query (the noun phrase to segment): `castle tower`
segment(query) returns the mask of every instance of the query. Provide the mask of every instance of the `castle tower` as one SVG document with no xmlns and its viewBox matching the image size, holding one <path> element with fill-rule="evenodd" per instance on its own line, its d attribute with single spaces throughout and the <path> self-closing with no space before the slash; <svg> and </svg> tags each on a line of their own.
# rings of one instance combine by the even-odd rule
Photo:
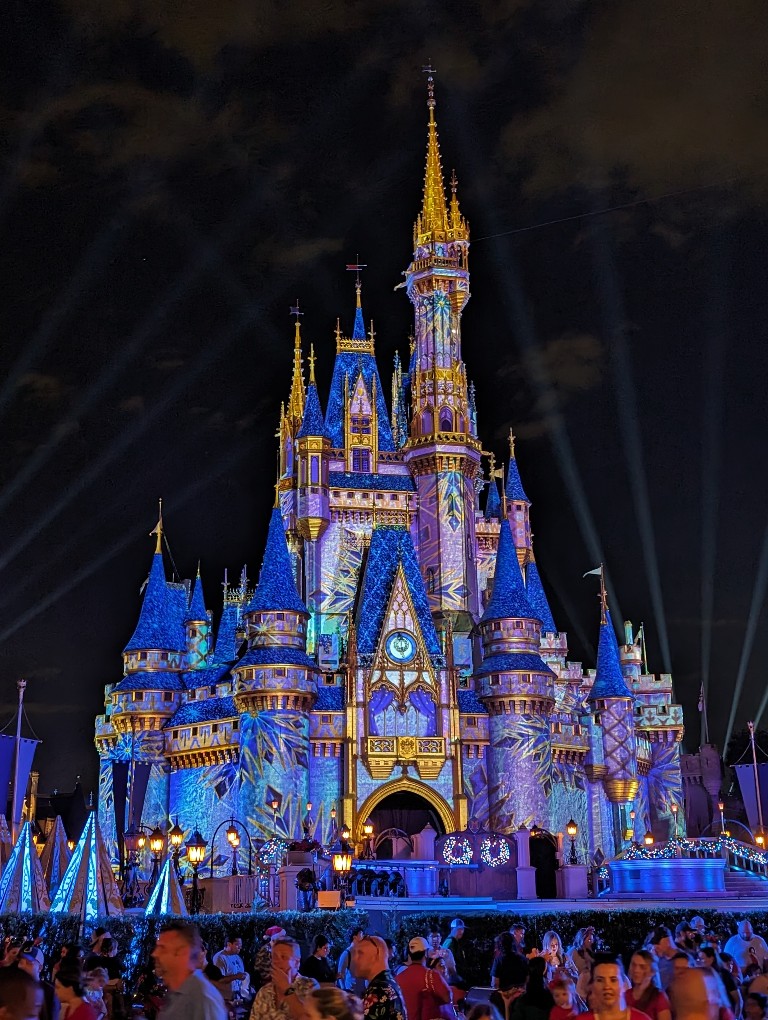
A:
<svg viewBox="0 0 768 1020">
<path fill-rule="evenodd" d="M 297 435 L 298 476 L 297 520 L 299 533 L 306 539 L 314 541 L 324 532 L 330 520 L 328 488 L 328 457 L 330 445 L 324 434 L 324 420 L 317 389 L 314 371 L 314 352 L 311 348 L 310 359 L 310 377 L 302 423 Z M 308 590 L 314 590 L 314 586 L 308 585 Z"/>
<path fill-rule="evenodd" d="M 185 620 L 186 645 L 185 668 L 189 670 L 199 669 L 207 665 L 211 650 L 211 623 L 210 616 L 205 606 L 204 596 L 199 568 L 197 574 L 190 603 Z"/>
<path fill-rule="evenodd" d="M 532 555 L 532 540 L 530 524 L 530 501 L 524 491 L 515 456 L 515 438 L 511 430 L 509 437 L 510 457 L 505 488 L 507 511 L 519 562 L 522 569 Z"/>
<path fill-rule="evenodd" d="M 549 716 L 554 706 L 554 674 L 541 659 L 539 652 L 541 625 L 527 597 L 509 524 L 505 517 L 501 524 L 492 595 L 479 624 L 483 647 L 483 663 L 476 673 L 479 697 L 489 714 L 488 782 L 491 825 L 498 831 L 509 831 L 523 824 L 529 827 L 534 823 L 547 827 L 549 816 L 548 798 L 551 790 L 551 747 Z"/>
<path fill-rule="evenodd" d="M 309 715 L 317 696 L 317 668 L 306 652 L 306 636 L 309 614 L 296 588 L 280 511 L 276 506 L 272 512 L 259 581 L 252 598 L 243 613 L 248 648 L 244 656 L 232 667 L 235 706 L 240 713 L 240 811 L 250 830 L 266 838 L 273 830 L 272 802 L 276 799 L 279 834 L 298 838 L 309 790 Z"/>
<path fill-rule="evenodd" d="M 416 540 L 432 611 L 478 615 L 480 607 L 475 559 L 475 483 L 480 467 L 480 445 L 471 432 L 466 370 L 461 356 L 461 312 L 469 297 L 468 251 L 470 230 L 460 212 L 454 178 L 450 206 L 446 202 L 435 117 L 433 78 L 428 79 L 428 136 L 423 205 L 415 224 L 413 261 L 405 272 L 407 293 L 415 312 L 415 345 L 410 382 L 412 419 L 409 438 L 403 453 L 416 483 L 419 499 Z"/>
</svg>

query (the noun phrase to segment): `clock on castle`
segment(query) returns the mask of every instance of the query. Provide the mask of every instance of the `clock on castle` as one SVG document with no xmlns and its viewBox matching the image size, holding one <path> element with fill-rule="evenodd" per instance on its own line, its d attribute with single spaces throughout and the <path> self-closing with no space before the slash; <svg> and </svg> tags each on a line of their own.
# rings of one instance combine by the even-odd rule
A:
<svg viewBox="0 0 768 1020">
<path fill-rule="evenodd" d="M 408 360 L 395 360 L 389 401 L 375 357 L 373 330 L 365 330 L 359 278 L 351 330 L 337 329 L 331 389 L 321 398 L 314 377 L 314 351 L 305 377 L 300 323 L 295 322 L 293 378 L 279 421 L 280 475 L 259 577 L 227 589 L 215 629 L 200 576 L 182 584 L 165 579 L 161 522 L 137 624 L 123 654 L 123 676 L 106 688 L 106 712 L 96 720 L 96 745 L 101 759 L 99 809 L 102 827 L 115 858 L 127 826 L 176 818 L 186 833 L 200 826 L 208 837 L 234 815 L 254 837 L 301 838 L 309 801 L 313 834 L 326 843 L 343 820 L 359 841 L 369 817 L 378 832 L 396 826 L 412 836 L 429 823 L 441 835 L 474 826 L 505 834 L 525 825 L 557 833 L 576 820 L 580 853 L 614 854 L 630 829 L 667 836 L 682 801 L 679 755 L 683 711 L 673 700 L 671 676 L 648 676 L 630 626 L 620 645 L 603 601 L 596 669 L 568 662 L 567 634 L 556 625 L 536 566 L 529 509 L 511 440 L 506 475 L 495 470 L 478 432 L 474 392 L 462 354 L 463 313 L 470 293 L 470 234 L 453 178 L 446 193 L 438 143 L 433 82 L 428 79 L 426 172 L 403 289 L 414 310 L 413 338 Z"/>
</svg>

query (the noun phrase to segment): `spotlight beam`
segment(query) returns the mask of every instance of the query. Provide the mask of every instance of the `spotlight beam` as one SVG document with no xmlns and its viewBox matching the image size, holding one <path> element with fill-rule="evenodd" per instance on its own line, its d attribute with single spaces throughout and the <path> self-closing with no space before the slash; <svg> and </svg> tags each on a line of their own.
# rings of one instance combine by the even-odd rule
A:
<svg viewBox="0 0 768 1020">
<path fill-rule="evenodd" d="M 741 693 L 753 649 L 759 620 L 768 589 L 768 524 L 766 526 L 762 544 L 743 644 L 735 683 L 733 691 L 727 729 L 723 747 L 727 746 L 732 734 Z M 756 725 L 760 720 L 768 699 L 764 696 L 754 720 Z"/>
<path fill-rule="evenodd" d="M 127 533 L 101 554 L 73 574 L 68 580 L 46 596 L 14 621 L 0 633 L 0 644 L 58 602 L 63 597 L 116 556 L 136 539 L 133 533 Z M 255 441 L 251 440 L 239 449 L 234 450 L 215 469 L 191 484 L 173 497 L 173 507 L 181 507 L 237 464 L 253 446 Z"/>
<path fill-rule="evenodd" d="M 602 298 L 601 305 L 604 332 L 609 347 L 617 396 L 618 418 L 627 457 L 628 474 L 636 513 L 655 620 L 665 672 L 671 673 L 672 666 L 653 522 L 648 489 L 636 396 L 626 339 L 626 315 L 615 268 L 606 223 L 598 221 L 592 231 L 593 261 L 598 289 Z"/>
</svg>

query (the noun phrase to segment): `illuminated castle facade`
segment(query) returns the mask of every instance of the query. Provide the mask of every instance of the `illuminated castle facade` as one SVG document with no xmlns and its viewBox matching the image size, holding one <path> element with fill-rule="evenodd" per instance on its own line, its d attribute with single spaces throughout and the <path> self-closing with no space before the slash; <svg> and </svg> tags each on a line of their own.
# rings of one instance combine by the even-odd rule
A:
<svg viewBox="0 0 768 1020">
<path fill-rule="evenodd" d="M 347 336 L 337 325 L 332 383 L 323 402 L 315 384 L 313 351 L 306 381 L 298 316 L 291 392 L 280 417 L 280 476 L 260 575 L 252 588 L 244 572 L 238 588 L 226 587 L 223 610 L 215 632 L 199 575 L 193 583 L 170 583 L 164 573 L 161 526 L 136 629 L 124 652 L 124 676 L 106 689 L 106 712 L 96 720 L 96 745 L 101 758 L 100 813 L 103 830 L 115 847 L 130 817 L 151 825 L 168 818 L 207 834 L 234 815 L 256 836 L 300 838 L 309 800 L 312 831 L 325 842 L 342 819 L 359 839 L 364 822 L 393 810 L 445 833 L 464 829 L 473 817 L 482 828 L 508 833 L 523 824 L 561 833 L 571 817 L 579 824 L 580 853 L 616 853 L 630 831 L 668 836 L 682 802 L 679 754 L 683 711 L 673 701 L 671 676 L 646 675 L 630 629 L 620 646 L 603 602 L 596 671 L 567 660 L 567 636 L 555 624 L 534 558 L 528 501 L 511 445 L 506 475 L 488 463 L 478 431 L 474 392 L 461 354 L 461 319 L 469 294 L 469 226 L 460 211 L 455 178 L 445 193 L 430 80 L 427 154 L 423 204 L 415 224 L 413 256 L 403 285 L 415 311 L 408 367 L 395 360 L 389 407 L 375 358 L 373 328 L 365 330 L 359 280 L 353 328 Z"/>
</svg>

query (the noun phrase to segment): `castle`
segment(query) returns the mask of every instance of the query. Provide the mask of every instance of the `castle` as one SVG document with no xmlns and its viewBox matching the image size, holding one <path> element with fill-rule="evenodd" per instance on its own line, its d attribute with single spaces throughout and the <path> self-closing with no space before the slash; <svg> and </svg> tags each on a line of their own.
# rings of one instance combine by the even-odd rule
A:
<svg viewBox="0 0 768 1020">
<path fill-rule="evenodd" d="M 315 380 L 313 350 L 305 380 L 300 323 L 297 315 L 292 383 L 279 420 L 280 471 L 259 580 L 225 588 L 223 609 L 215 633 L 199 574 L 192 584 L 168 582 L 163 563 L 161 522 L 137 626 L 123 653 L 124 677 L 106 688 L 106 712 L 96 719 L 101 826 L 115 854 L 128 824 L 178 821 L 186 833 L 197 827 L 207 836 L 234 816 L 256 837 L 300 838 L 309 801 L 313 833 L 328 842 L 342 819 L 359 840 L 366 820 L 418 832 L 428 820 L 439 833 L 465 829 L 472 819 L 482 828 L 506 833 L 526 824 L 558 834 L 575 819 L 581 859 L 599 849 L 608 857 L 649 830 L 666 839 L 683 820 L 680 757 L 682 710 L 673 700 L 671 676 L 647 674 L 630 625 L 620 646 L 603 597 L 596 670 L 567 661 L 567 637 L 554 622 L 534 557 L 528 501 L 511 442 L 507 471 L 497 470 L 478 436 L 474 391 L 461 355 L 461 320 L 469 294 L 469 227 L 460 210 L 455 178 L 445 193 L 430 77 L 426 168 L 422 206 L 415 223 L 413 254 L 403 285 L 415 311 L 408 367 L 395 360 L 389 408 L 375 358 L 373 329 L 365 329 L 359 275 L 353 328 L 347 336 L 337 325 L 335 364 L 324 410 Z"/>
</svg>

